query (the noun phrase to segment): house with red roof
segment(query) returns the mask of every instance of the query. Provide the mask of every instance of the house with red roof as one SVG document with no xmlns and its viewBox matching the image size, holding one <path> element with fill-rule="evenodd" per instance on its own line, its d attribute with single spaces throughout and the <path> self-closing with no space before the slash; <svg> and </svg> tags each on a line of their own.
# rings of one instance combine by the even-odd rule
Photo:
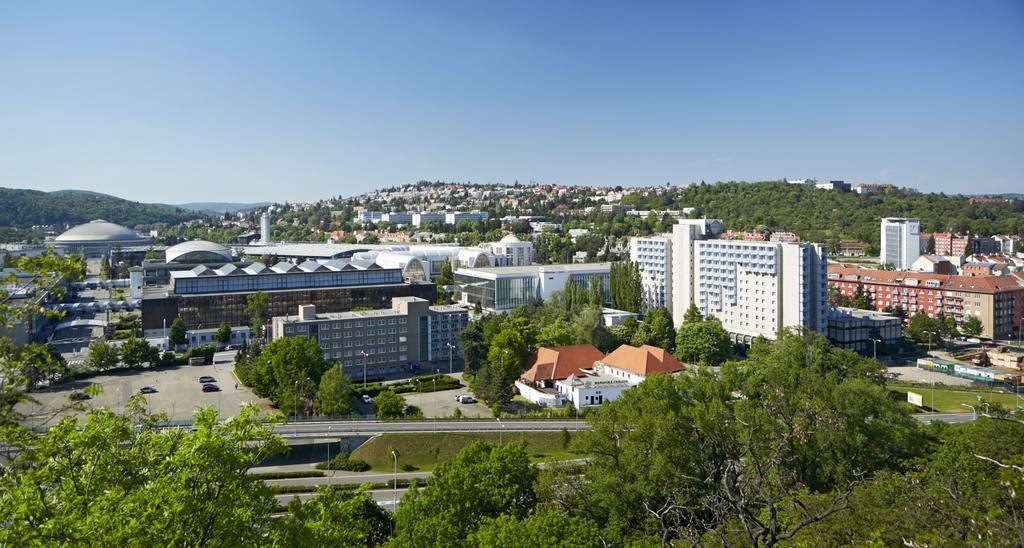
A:
<svg viewBox="0 0 1024 548">
<path fill-rule="evenodd" d="M 599 405 L 617 398 L 627 389 L 638 384 L 654 373 L 673 374 L 686 370 L 685 365 L 664 349 L 648 345 L 638 347 L 623 345 L 594 363 L 593 369 L 581 371 L 582 375 L 573 375 L 564 380 L 555 383 L 559 394 L 577 408 L 584 406 Z"/>
<path fill-rule="evenodd" d="M 591 344 L 579 344 L 553 348 L 543 347 L 539 348 L 532 365 L 515 384 L 521 395 L 536 405 L 547 406 L 561 406 L 555 383 L 571 376 L 582 376 L 585 370 L 593 369 L 595 362 L 604 358 L 604 354 Z"/>
</svg>

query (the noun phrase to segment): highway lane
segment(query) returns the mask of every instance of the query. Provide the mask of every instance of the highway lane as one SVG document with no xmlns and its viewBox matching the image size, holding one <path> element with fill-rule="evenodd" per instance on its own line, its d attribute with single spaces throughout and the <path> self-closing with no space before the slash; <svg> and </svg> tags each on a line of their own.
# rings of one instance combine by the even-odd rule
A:
<svg viewBox="0 0 1024 548">
<path fill-rule="evenodd" d="M 377 489 L 365 491 L 380 506 L 386 509 L 393 510 L 395 498 L 395 493 L 393 489 Z M 296 494 L 289 494 L 275 495 L 275 499 L 280 503 L 286 505 L 293 499 L 298 498 L 299 500 L 306 501 L 314 497 L 315 493 L 300 493 Z M 399 503 L 408 489 L 408 488 L 399 488 L 396 495 Z"/>
<path fill-rule="evenodd" d="M 295 422 L 276 427 L 273 431 L 283 437 L 328 437 L 352 435 L 368 435 L 388 433 L 417 432 L 489 432 L 506 431 L 510 432 L 533 431 L 559 431 L 563 429 L 572 431 L 591 427 L 585 420 L 500 420 L 446 421 L 418 420 L 414 421 L 385 421 L 367 420 L 358 421 Z"/>
<path fill-rule="evenodd" d="M 418 420 L 414 421 L 330 421 L 289 423 L 275 428 L 275 432 L 286 438 L 312 438 L 411 432 L 485 432 L 558 431 L 565 429 L 571 431 L 591 428 L 587 421 L 565 420 L 501 420 L 442 421 Z M 924 423 L 939 421 L 951 423 L 961 423 L 975 419 L 973 413 L 966 413 L 942 413 L 913 415 L 916 419 Z"/>
<path fill-rule="evenodd" d="M 339 484 L 383 483 L 395 479 L 395 473 L 366 473 L 316 477 L 269 479 L 264 481 L 284 486 L 313 486 Z M 398 472 L 398 480 L 422 479 L 430 477 L 431 472 Z"/>
<path fill-rule="evenodd" d="M 933 422 L 960 423 L 968 422 L 976 418 L 974 414 L 975 413 L 968 412 L 964 413 L 935 413 L 914 415 L 920 422 L 927 424 Z"/>
</svg>

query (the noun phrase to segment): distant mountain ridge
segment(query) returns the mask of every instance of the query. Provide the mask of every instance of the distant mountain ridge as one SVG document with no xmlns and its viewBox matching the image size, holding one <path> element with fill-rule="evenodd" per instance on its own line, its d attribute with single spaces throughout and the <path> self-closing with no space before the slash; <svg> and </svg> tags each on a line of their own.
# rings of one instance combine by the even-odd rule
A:
<svg viewBox="0 0 1024 548">
<path fill-rule="evenodd" d="M 73 189 L 48 192 L 25 189 L 0 188 L 0 227 L 26 228 L 39 225 L 76 225 L 96 219 L 101 219 L 131 227 L 141 224 L 164 223 L 174 224 L 205 216 L 196 212 L 169 205 L 141 203 L 91 191 Z"/>
<path fill-rule="evenodd" d="M 221 202 L 193 202 L 189 203 L 177 204 L 173 206 L 183 209 L 197 211 L 216 213 L 247 211 L 265 207 L 272 204 L 269 202 L 243 203 Z"/>
</svg>

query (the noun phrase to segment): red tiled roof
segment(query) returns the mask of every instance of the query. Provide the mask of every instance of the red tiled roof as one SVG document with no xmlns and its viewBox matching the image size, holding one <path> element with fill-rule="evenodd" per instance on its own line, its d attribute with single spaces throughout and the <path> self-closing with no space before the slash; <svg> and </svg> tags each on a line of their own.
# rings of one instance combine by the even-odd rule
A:
<svg viewBox="0 0 1024 548">
<path fill-rule="evenodd" d="M 905 285 L 905 280 L 912 279 L 917 280 L 920 287 L 940 288 L 945 290 L 984 293 L 994 293 L 1004 291 L 1024 290 L 1016 277 L 1007 275 L 999 276 L 965 276 L 902 271 L 890 271 L 864 268 L 859 266 L 830 263 L 828 267 L 829 281 L 837 281 Z M 928 280 L 938 280 L 938 287 L 923 285 Z M 847 276 L 854 276 L 856 279 L 846 279 Z M 832 275 L 839 275 L 833 279 Z"/>
<path fill-rule="evenodd" d="M 648 345 L 644 345 L 638 348 L 630 345 L 622 345 L 602 359 L 603 363 L 644 376 L 654 373 L 671 373 L 683 370 L 685 366 L 669 352 L 663 349 Z"/>
<path fill-rule="evenodd" d="M 542 347 L 538 349 L 537 356 L 532 366 L 520 378 L 533 382 L 538 382 L 546 380 L 561 380 L 567 378 L 571 375 L 582 375 L 580 370 L 593 368 L 594 362 L 601 360 L 604 356 L 597 348 L 590 344 L 580 344 L 553 348 Z"/>
</svg>

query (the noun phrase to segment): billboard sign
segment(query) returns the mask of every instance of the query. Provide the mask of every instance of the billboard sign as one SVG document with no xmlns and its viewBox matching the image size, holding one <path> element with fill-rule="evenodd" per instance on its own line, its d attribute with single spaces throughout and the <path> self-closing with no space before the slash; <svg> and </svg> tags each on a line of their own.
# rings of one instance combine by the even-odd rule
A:
<svg viewBox="0 0 1024 548">
<path fill-rule="evenodd" d="M 920 407 L 924 407 L 922 395 L 914 392 L 908 391 L 907 394 L 907 401 L 913 405 Z"/>
</svg>

